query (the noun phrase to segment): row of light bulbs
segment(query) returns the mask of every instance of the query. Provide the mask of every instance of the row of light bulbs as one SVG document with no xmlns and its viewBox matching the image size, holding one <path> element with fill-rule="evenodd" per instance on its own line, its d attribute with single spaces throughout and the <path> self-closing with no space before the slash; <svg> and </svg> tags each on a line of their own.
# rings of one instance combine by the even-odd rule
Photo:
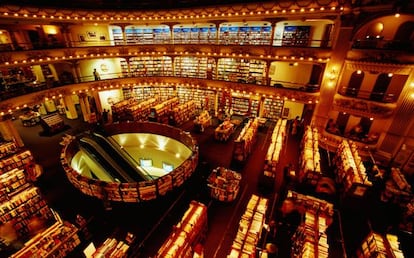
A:
<svg viewBox="0 0 414 258">
<path fill-rule="evenodd" d="M 132 83 L 124 84 L 120 84 L 112 85 L 108 86 L 98 87 L 97 88 L 93 87 L 89 90 L 89 89 L 74 91 L 73 90 L 72 95 L 76 95 L 86 93 L 90 91 L 96 91 L 124 88 L 129 88 L 131 89 L 136 86 L 142 87 L 143 86 L 150 86 L 175 87 L 173 86 L 182 87 L 189 87 L 195 89 L 199 89 L 200 87 L 199 85 L 189 84 L 190 83 L 185 84 L 179 83 L 162 83 L 154 82 L 156 83 L 149 82 L 151 83 L 147 83 L 131 84 Z M 261 96 L 265 98 L 269 98 L 273 99 L 282 100 L 283 98 L 284 101 L 289 100 L 294 102 L 297 100 L 294 98 L 289 99 L 286 95 L 282 97 L 278 95 L 262 94 L 230 89 L 220 87 L 214 89 L 208 85 L 207 89 L 212 90 L 217 89 L 215 90 L 234 93 L 248 95 L 246 94 L 252 95 Z M 15 111 L 19 111 L 21 109 L 29 107 L 25 103 L 22 107 L 18 106 L 13 109 L 8 109 L 7 113 L 4 111 L 0 112 L 0 116 L 4 116 L 6 114 L 11 114 Z M 62 98 L 66 95 L 62 94 L 57 94 L 59 95 L 54 95 L 50 97 L 45 97 L 44 100 L 47 101 L 50 99 L 54 100 L 58 98 Z M 309 99 L 308 104 L 318 103 L 318 100 L 313 101 Z"/>
<path fill-rule="evenodd" d="M 92 54 L 86 54 L 73 56 L 73 55 L 68 56 L 54 57 L 48 57 L 36 59 L 24 60 L 19 61 L 17 60 L 11 62 L 7 61 L 3 64 L 7 66 L 10 65 L 23 64 L 32 63 L 54 61 L 62 60 L 86 58 L 103 57 L 107 57 L 120 56 L 120 53 L 108 53 L 96 54 L 90 53 Z M 284 56 L 274 55 L 276 56 L 268 55 L 260 55 L 259 58 L 277 59 L 288 60 L 314 61 L 323 62 L 328 62 L 331 58 L 321 58 L 307 57 L 299 56 L 301 57 L 293 56 Z M 231 57 L 250 57 L 250 54 L 222 53 L 214 53 L 196 52 L 195 55 L 198 56 L 208 56 Z M 129 52 L 128 55 L 167 55 L 167 52 Z M 186 55 L 191 54 L 188 52 L 174 52 L 174 55 Z"/>
<path fill-rule="evenodd" d="M 253 15 L 263 15 L 297 13 L 313 13 L 319 11 L 343 11 L 345 7 L 330 6 L 332 7 L 308 8 L 290 9 L 274 10 L 272 11 L 268 10 L 264 11 L 236 12 L 232 13 L 232 12 L 217 14 L 219 13 L 214 14 L 190 15 L 181 15 L 161 16 L 157 16 L 153 17 L 152 15 L 147 17 L 136 16 L 122 17 L 109 17 L 105 16 L 101 17 L 95 16 L 73 16 L 65 15 L 67 16 L 43 15 L 33 14 L 31 15 L 27 13 L 21 14 L 17 12 L 14 13 L 4 12 L 1 14 L 6 17 L 16 17 L 48 19 L 69 20 L 94 21 L 115 21 L 113 20 L 121 21 L 158 20 L 165 20 L 188 19 L 201 18 L 224 17 L 242 16 Z"/>
</svg>

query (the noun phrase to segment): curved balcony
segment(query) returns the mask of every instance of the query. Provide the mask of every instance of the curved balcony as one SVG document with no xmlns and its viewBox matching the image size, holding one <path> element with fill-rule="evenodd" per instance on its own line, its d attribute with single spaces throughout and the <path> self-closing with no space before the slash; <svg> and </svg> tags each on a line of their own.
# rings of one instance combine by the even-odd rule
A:
<svg viewBox="0 0 414 258">
<path fill-rule="evenodd" d="M 370 101 L 355 99 L 350 97 L 346 97 L 339 94 L 335 94 L 334 99 L 333 105 L 333 109 L 337 110 L 337 111 L 350 113 L 358 116 L 369 117 L 385 118 L 391 116 L 396 108 L 396 103 L 381 103 Z"/>
</svg>

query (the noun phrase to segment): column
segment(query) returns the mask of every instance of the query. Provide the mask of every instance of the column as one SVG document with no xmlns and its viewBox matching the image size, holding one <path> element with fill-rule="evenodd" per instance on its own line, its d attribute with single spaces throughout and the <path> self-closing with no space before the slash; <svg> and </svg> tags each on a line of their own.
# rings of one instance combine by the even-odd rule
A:
<svg viewBox="0 0 414 258">
<path fill-rule="evenodd" d="M 15 142 L 17 146 L 21 147 L 25 146 L 20 136 L 11 119 L 11 115 L 6 114 L 0 118 L 0 133 L 4 140 L 8 141 L 12 141 Z"/>
<path fill-rule="evenodd" d="M 89 103 L 86 94 L 80 94 L 79 97 L 79 102 L 81 109 L 84 121 L 87 122 L 88 122 L 90 118 L 90 114 Z"/>
<path fill-rule="evenodd" d="M 65 109 L 65 114 L 68 119 L 76 119 L 78 118 L 78 114 L 76 109 L 75 102 L 73 98 L 73 95 L 65 95 L 62 99 L 61 97 L 61 101 Z"/>
</svg>

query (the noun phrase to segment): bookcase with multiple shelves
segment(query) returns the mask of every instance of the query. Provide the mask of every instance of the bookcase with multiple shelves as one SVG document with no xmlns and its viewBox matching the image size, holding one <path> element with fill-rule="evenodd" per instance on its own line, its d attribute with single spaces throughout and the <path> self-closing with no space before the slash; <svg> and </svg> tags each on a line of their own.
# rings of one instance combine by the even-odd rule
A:
<svg viewBox="0 0 414 258">
<path fill-rule="evenodd" d="M 177 96 L 173 98 L 169 99 L 157 104 L 150 107 L 148 118 L 149 121 L 163 123 L 168 124 L 170 112 L 177 106 L 179 105 L 179 101 Z"/>
<path fill-rule="evenodd" d="M 143 56 L 141 57 L 134 57 L 129 59 L 130 75 L 135 77 L 150 76 L 172 76 L 173 74 L 172 62 L 172 58 L 167 56 Z M 120 63 L 123 75 L 128 74 L 128 65 L 126 60 L 120 60 Z"/>
<path fill-rule="evenodd" d="M 123 33 L 121 28 L 112 28 L 112 33 L 114 44 L 115 45 L 124 45 L 124 38 Z"/>
<path fill-rule="evenodd" d="M 12 170 L 16 168 L 19 169 L 25 169 L 26 166 L 34 160 L 33 156 L 30 150 L 22 150 L 22 151 L 15 153 L 11 154 L 10 156 L 6 156 L 1 159 L 0 160 L 0 174 L 2 174 Z"/>
<path fill-rule="evenodd" d="M 305 218 L 294 234 L 292 238 L 293 245 L 292 248 L 292 257 L 312 257 L 325 258 L 329 257 L 329 247 L 328 240 L 326 232 L 328 225 L 325 217 L 319 215 L 309 211 L 305 211 Z"/>
<path fill-rule="evenodd" d="M 362 159 L 358 154 L 358 150 L 356 145 L 353 141 L 344 139 L 338 147 L 334 159 L 336 177 L 336 181 L 342 185 L 344 189 L 344 194 L 349 194 L 355 196 L 364 196 L 367 191 L 372 185 L 372 183 L 369 179 L 366 173 L 366 169 Z"/>
<path fill-rule="evenodd" d="M 263 117 L 271 120 L 275 121 L 281 117 L 282 115 L 282 111 L 284 103 L 284 101 L 279 99 L 269 98 L 264 98 L 263 103 Z"/>
<path fill-rule="evenodd" d="M 327 228 L 333 223 L 334 208 L 333 204 L 324 200 L 308 195 L 299 193 L 288 189 L 286 200 L 292 202 L 297 211 L 302 214 L 304 219 L 297 229 L 292 238 L 292 257 L 329 257 L 329 244 L 327 233 L 326 234 Z"/>
<path fill-rule="evenodd" d="M 244 83 L 263 84 L 263 80 L 265 77 L 266 66 L 266 62 L 261 60 L 232 58 L 218 58 L 217 73 L 217 79 L 221 80 Z"/>
<path fill-rule="evenodd" d="M 182 57 L 176 57 L 174 60 L 174 72 L 175 76 L 182 77 L 187 77 L 207 79 L 215 79 L 215 62 L 214 58 L 206 57 L 202 57 L 184 56 Z"/>
<path fill-rule="evenodd" d="M 171 117 L 172 121 L 168 121 L 171 123 L 175 125 L 179 125 L 189 120 L 194 117 L 196 110 L 196 106 L 194 101 L 190 100 L 190 101 L 180 104 L 173 108 L 171 112 Z"/>
<path fill-rule="evenodd" d="M 404 258 L 404 253 L 400 250 L 398 237 L 396 235 L 388 234 L 384 235 L 373 231 L 371 231 L 366 237 L 361 244 L 361 247 L 357 251 L 357 257 L 360 258 L 381 257 L 382 258 Z"/>
<path fill-rule="evenodd" d="M 187 102 L 191 100 L 195 102 L 197 110 L 198 109 L 211 111 L 209 110 L 215 110 L 216 102 L 216 98 L 217 94 L 216 91 L 207 89 L 192 88 L 182 87 L 184 86 L 180 86 L 178 87 L 177 88 L 177 95 L 179 98 L 181 103 L 182 102 Z"/>
<path fill-rule="evenodd" d="M 54 224 L 35 236 L 24 244 L 24 247 L 17 252 L 10 256 L 12 258 L 35 257 L 65 257 L 72 251 L 80 244 L 80 240 L 77 234 L 79 230 L 72 224 L 58 220 Z"/>
<path fill-rule="evenodd" d="M 205 44 L 216 43 L 217 33 L 216 25 L 212 23 L 197 23 L 193 24 L 178 24 L 173 26 L 173 39 L 175 44 Z"/>
<path fill-rule="evenodd" d="M 277 170 L 277 167 L 279 163 L 280 156 L 283 146 L 285 142 L 287 119 L 279 119 L 276 123 L 271 136 L 271 141 L 266 154 L 264 168 L 264 174 L 269 176 L 274 177 Z"/>
<path fill-rule="evenodd" d="M 235 171 L 222 167 L 214 168 L 207 179 L 207 184 L 210 189 L 210 195 L 211 197 L 220 201 L 229 202 L 235 200 L 238 194 L 240 187 L 240 183 L 242 176 Z"/>
<path fill-rule="evenodd" d="M 95 251 L 92 255 L 92 257 L 104 257 L 119 258 L 128 257 L 128 251 L 130 250 L 130 246 L 123 240 L 118 240 L 112 237 L 110 237 L 105 240 Z"/>
<path fill-rule="evenodd" d="M 319 149 L 319 133 L 317 129 L 307 125 L 304 135 L 302 139 L 301 148 L 302 146 L 300 161 L 299 180 L 304 183 L 312 185 L 316 185 L 318 182 L 322 174 L 320 163 L 321 163 Z"/>
<path fill-rule="evenodd" d="M 141 101 L 138 102 L 133 105 L 130 105 L 127 107 L 125 112 L 128 119 L 128 120 L 133 121 L 146 121 L 150 113 L 150 108 L 158 103 L 157 99 L 153 98 L 149 98 L 149 99 Z"/>
<path fill-rule="evenodd" d="M 233 114 L 237 115 L 246 116 L 250 116 L 250 99 L 246 98 L 241 98 L 232 96 L 231 101 L 231 105 L 233 113 Z"/>
<path fill-rule="evenodd" d="M 65 124 L 63 118 L 57 113 L 53 113 L 55 114 L 51 114 L 44 116 L 42 116 L 40 120 L 40 123 L 45 133 L 55 133 L 60 131 L 64 129 L 65 128 Z"/>
<path fill-rule="evenodd" d="M 136 100 L 141 101 L 151 98 L 155 98 L 161 101 L 163 101 L 171 98 L 175 96 L 176 96 L 175 89 L 174 87 L 164 86 L 160 87 L 156 87 L 147 85 L 142 85 L 144 86 L 137 86 L 129 88 L 123 88 L 123 95 L 124 99 L 128 99 L 132 98 Z"/>
<path fill-rule="evenodd" d="M 243 22 L 225 23 L 220 25 L 219 32 L 219 40 L 220 44 L 228 44 L 251 45 L 269 45 L 271 40 L 272 27 L 270 22 L 264 22 L 253 21 L 249 22 Z"/>
<path fill-rule="evenodd" d="M 232 244 L 230 252 L 229 257 L 256 257 L 256 247 L 260 239 L 263 226 L 265 219 L 268 206 L 268 199 L 261 197 L 257 195 L 253 194 L 249 200 L 244 213 L 241 218 L 239 222 L 238 230 Z"/>
<path fill-rule="evenodd" d="M 255 119 L 250 119 L 242 129 L 239 135 L 235 141 L 234 140 L 233 155 L 233 160 L 237 161 L 238 162 L 245 162 L 252 150 L 253 146 L 256 141 L 259 123 L 257 118 L 253 118 Z"/>
<path fill-rule="evenodd" d="M 157 44 L 168 43 L 171 39 L 171 34 L 169 26 L 165 25 L 159 25 L 157 26 L 127 26 L 125 29 L 125 34 L 126 40 L 125 38 L 127 44 Z"/>
<path fill-rule="evenodd" d="M 7 141 L 9 142 L 1 142 L 0 145 L 0 159 L 1 159 L 12 154 L 16 153 L 19 149 L 19 148 L 16 143 L 12 141 Z"/>
<path fill-rule="evenodd" d="M 196 245 L 201 243 L 204 239 L 207 228 L 207 206 L 202 203 L 192 200 L 189 205 L 189 208 L 185 212 L 180 222 L 176 224 L 170 234 L 159 249 L 155 257 L 160 258 L 187 257 L 193 257 Z"/>
</svg>

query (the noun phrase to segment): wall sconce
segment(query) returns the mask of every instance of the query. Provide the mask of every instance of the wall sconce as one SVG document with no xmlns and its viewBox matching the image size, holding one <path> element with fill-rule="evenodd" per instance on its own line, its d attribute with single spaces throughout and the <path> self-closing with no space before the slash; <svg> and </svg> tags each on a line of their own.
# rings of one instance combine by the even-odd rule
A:
<svg viewBox="0 0 414 258">
<path fill-rule="evenodd" d="M 337 72 L 335 68 L 332 68 L 330 72 L 327 73 L 328 85 L 330 87 L 334 86 L 335 79 L 337 78 Z"/>
</svg>

